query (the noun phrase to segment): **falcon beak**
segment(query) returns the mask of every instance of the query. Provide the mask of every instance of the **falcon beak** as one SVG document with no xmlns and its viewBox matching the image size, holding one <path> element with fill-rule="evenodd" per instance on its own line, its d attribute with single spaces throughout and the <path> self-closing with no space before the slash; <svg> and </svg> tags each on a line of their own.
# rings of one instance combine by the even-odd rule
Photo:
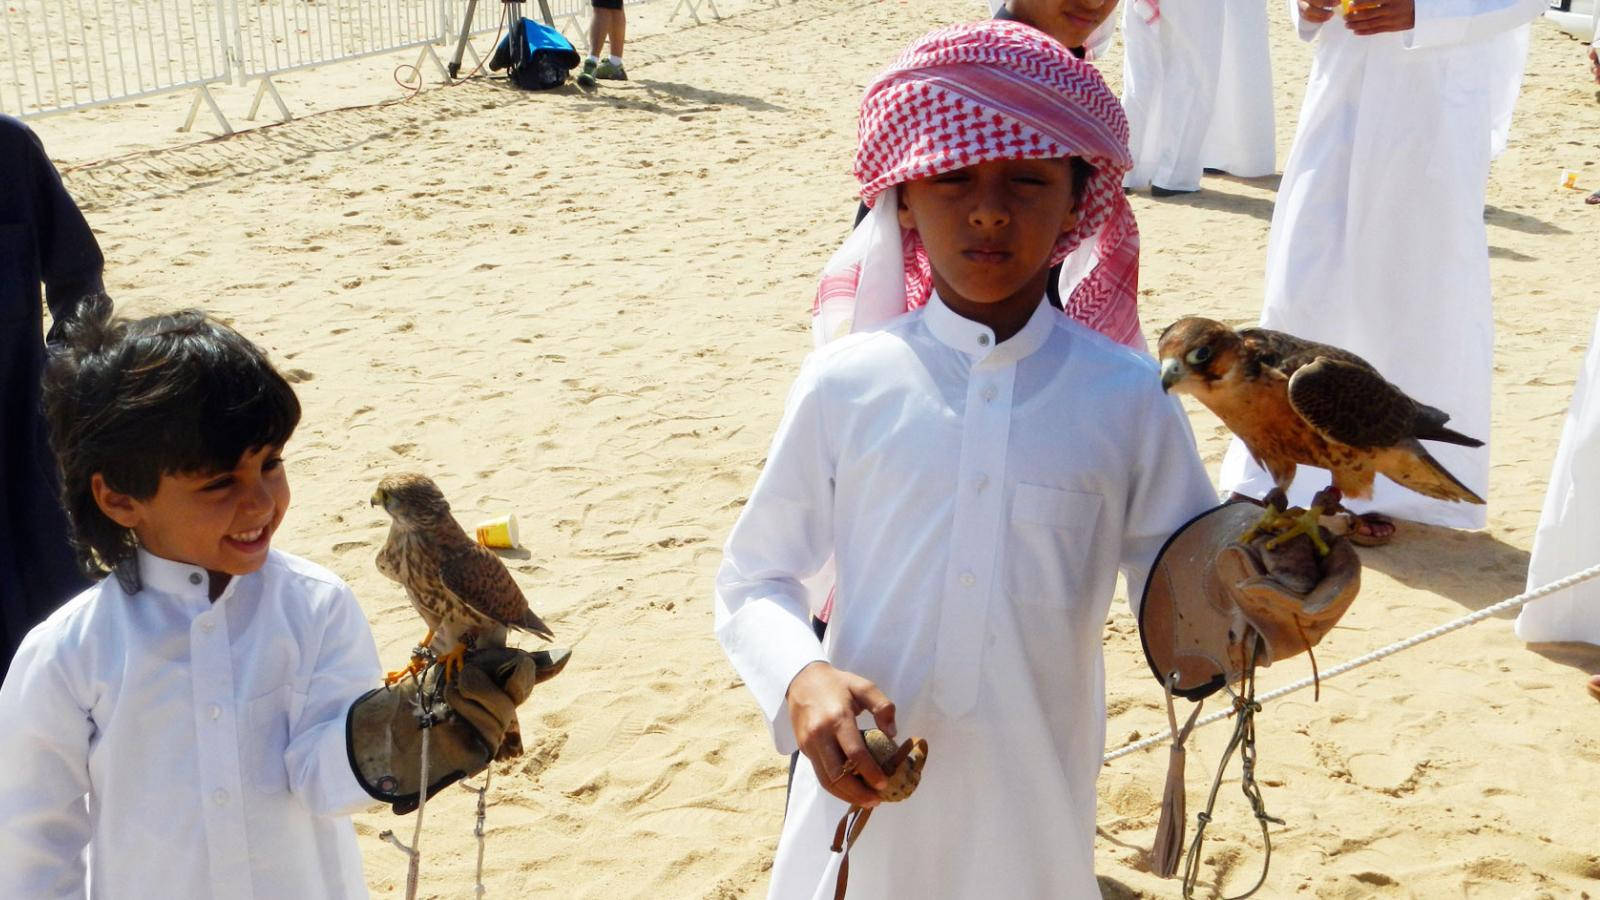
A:
<svg viewBox="0 0 1600 900">
<path fill-rule="evenodd" d="M 1175 357 L 1171 357 L 1162 361 L 1160 371 L 1162 387 L 1164 392 L 1170 391 L 1173 386 L 1183 379 L 1184 375 L 1181 361 Z"/>
<path fill-rule="evenodd" d="M 384 506 L 385 502 L 385 493 L 380 489 L 375 491 L 371 498 L 370 503 L 371 506 Z"/>
</svg>

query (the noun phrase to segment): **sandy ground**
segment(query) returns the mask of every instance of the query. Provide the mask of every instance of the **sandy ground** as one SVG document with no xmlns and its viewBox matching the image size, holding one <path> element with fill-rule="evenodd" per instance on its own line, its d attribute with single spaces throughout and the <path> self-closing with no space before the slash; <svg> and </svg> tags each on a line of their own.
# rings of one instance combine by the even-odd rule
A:
<svg viewBox="0 0 1600 900">
<path fill-rule="evenodd" d="M 401 98 L 387 58 L 291 75 L 279 82 L 298 120 L 210 143 L 174 133 L 188 98 L 172 97 L 40 120 L 37 126 L 103 241 L 110 289 L 129 312 L 199 304 L 233 321 L 295 378 L 307 413 L 289 454 L 296 501 L 277 543 L 336 570 L 362 598 L 385 662 L 399 664 L 423 630 L 402 595 L 371 564 L 387 524 L 366 500 L 383 473 L 415 468 L 437 477 L 464 523 L 509 510 L 521 516 L 526 551 L 507 562 L 575 659 L 565 674 L 536 693 L 522 713 L 529 753 L 495 770 L 484 873 L 491 897 L 760 897 L 781 819 L 787 760 L 773 754 L 753 703 L 712 640 L 709 596 L 720 545 L 756 477 L 790 377 L 809 346 L 808 311 L 815 273 L 843 235 L 853 202 L 848 166 L 859 90 L 900 47 L 932 25 L 978 16 L 977 0 L 810 0 L 780 5 L 726 0 L 723 21 L 690 28 L 663 2 L 634 10 L 626 84 L 530 95 L 484 80 Z M 1325 684 L 1319 704 L 1303 693 L 1269 706 L 1260 718 L 1260 772 L 1269 811 L 1283 819 L 1263 897 L 1600 897 L 1600 709 L 1583 692 L 1581 672 L 1600 671 L 1600 650 L 1575 645 L 1523 648 L 1501 617 Z M 1594 315 L 1596 210 L 1557 186 L 1563 168 L 1600 188 L 1595 94 L 1574 41 L 1539 23 L 1510 150 L 1494 164 L 1487 211 L 1499 327 L 1489 529 L 1477 534 L 1407 527 L 1392 547 L 1364 552 L 1365 592 L 1317 653 L 1324 668 L 1519 592 L 1563 414 Z M 1265 239 L 1277 180 L 1210 178 L 1198 196 L 1133 200 L 1144 233 L 1143 316 L 1147 334 L 1185 312 L 1251 322 L 1259 310 Z M 1106 897 L 1177 896 L 1146 864 L 1167 754 L 1156 750 L 1109 763 L 1101 781 L 1098 862 Z M 1125 605 L 1117 604 L 1106 631 L 1111 746 L 1162 730 L 1166 720 Z M 454 788 L 430 806 L 423 838 L 423 896 L 471 897 L 475 857 L 472 795 Z M 1251 820 L 1231 781 L 1208 850 L 1203 897 L 1247 886 L 1260 862 Z M 1287 151 L 1310 58 L 1272 3 L 1280 161 Z M 376 896 L 402 895 L 404 859 L 376 835 L 411 823 L 378 811 L 356 819 Z M 1199 732 L 1189 766 L 1193 810 L 1229 728 Z M 1220 461 L 1224 430 L 1198 407 L 1192 420 L 1208 465 Z M 1300 659 L 1263 673 L 1262 691 L 1308 674 Z M 240 126 L 250 87 L 218 93 Z M 1103 64 L 1111 83 L 1120 84 L 1120 45 Z"/>
</svg>

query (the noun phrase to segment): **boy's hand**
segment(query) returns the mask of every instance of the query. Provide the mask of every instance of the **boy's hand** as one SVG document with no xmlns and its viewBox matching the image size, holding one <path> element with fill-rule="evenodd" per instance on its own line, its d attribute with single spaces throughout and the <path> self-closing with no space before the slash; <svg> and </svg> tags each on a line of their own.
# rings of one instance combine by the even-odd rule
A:
<svg viewBox="0 0 1600 900">
<path fill-rule="evenodd" d="M 1600 54 L 1594 46 L 1590 46 L 1587 51 L 1587 55 L 1590 65 L 1592 75 L 1596 83 L 1600 85 Z"/>
<path fill-rule="evenodd" d="M 803 668 L 790 683 L 787 694 L 791 723 L 801 752 L 809 759 L 823 788 L 836 797 L 852 804 L 870 808 L 881 802 L 876 792 L 887 785 L 887 779 L 865 744 L 855 718 L 862 710 L 871 712 L 879 729 L 892 737 L 895 733 L 895 706 L 872 682 L 855 674 L 839 670 L 820 660 Z"/>
<path fill-rule="evenodd" d="M 1366 36 L 1382 33 L 1407 31 L 1413 28 L 1415 23 L 1414 0 L 1354 0 L 1344 18 L 1347 27 L 1356 34 Z"/>
<path fill-rule="evenodd" d="M 1298 0 L 1299 15 L 1303 20 L 1313 23 L 1322 23 L 1330 20 L 1338 4 L 1335 0 Z"/>
</svg>

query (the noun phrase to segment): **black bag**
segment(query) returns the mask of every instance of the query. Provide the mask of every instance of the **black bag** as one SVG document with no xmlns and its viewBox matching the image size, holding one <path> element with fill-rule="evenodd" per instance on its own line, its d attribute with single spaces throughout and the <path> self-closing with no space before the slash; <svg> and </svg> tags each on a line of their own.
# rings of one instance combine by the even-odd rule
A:
<svg viewBox="0 0 1600 900">
<path fill-rule="evenodd" d="M 561 86 L 567 82 L 569 72 L 579 65 L 580 57 L 573 45 L 559 31 L 523 17 L 511 26 L 510 33 L 497 47 L 489 62 L 489 68 L 496 71 L 509 68 L 509 79 L 524 90 L 543 90 Z"/>
</svg>

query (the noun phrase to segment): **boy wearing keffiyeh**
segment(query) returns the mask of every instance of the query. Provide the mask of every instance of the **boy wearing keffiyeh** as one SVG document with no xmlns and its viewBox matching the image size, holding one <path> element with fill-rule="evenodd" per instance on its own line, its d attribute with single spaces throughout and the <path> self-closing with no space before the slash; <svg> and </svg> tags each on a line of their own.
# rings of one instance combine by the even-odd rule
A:
<svg viewBox="0 0 1600 900">
<path fill-rule="evenodd" d="M 851 802 L 872 806 L 883 775 L 862 748 L 856 717 L 867 712 L 884 731 L 926 737 L 931 755 L 915 797 L 874 817 L 851 853 L 850 886 L 855 897 L 1092 896 L 1095 784 L 1106 730 L 1100 640 L 1119 568 L 1135 598 L 1164 539 L 1216 499 L 1179 406 L 1162 392 L 1153 361 L 1117 343 L 1136 341 L 1137 238 L 1119 184 L 1128 162 L 1124 113 L 1097 73 L 1040 32 L 1013 22 L 991 21 L 942 29 L 924 37 L 868 88 L 862 106 L 855 170 L 872 213 L 829 265 L 814 313 L 819 344 L 793 387 L 763 473 L 727 543 L 716 585 L 716 634 L 768 719 L 779 752 L 803 751 L 772 873 L 772 898 L 832 897 L 837 859 L 829 850 L 835 825 Z M 1042 302 L 1049 267 L 1092 234 L 1098 244 L 1066 300 L 1068 316 Z M 834 611 L 824 643 L 807 624 L 831 594 Z"/>
</svg>

